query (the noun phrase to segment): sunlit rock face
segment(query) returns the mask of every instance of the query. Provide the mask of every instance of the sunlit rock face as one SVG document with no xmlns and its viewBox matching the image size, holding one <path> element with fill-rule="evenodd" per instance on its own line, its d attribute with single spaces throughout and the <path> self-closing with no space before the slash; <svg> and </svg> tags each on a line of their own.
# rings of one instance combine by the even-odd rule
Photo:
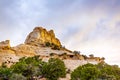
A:
<svg viewBox="0 0 120 80">
<path fill-rule="evenodd" d="M 58 58 L 64 61 L 65 64 L 67 69 L 70 69 L 72 71 L 80 65 L 83 65 L 89 63 L 96 64 L 102 62 L 104 62 L 104 57 L 103 59 L 98 57 L 90 56 L 92 57 L 87 57 L 83 55 L 77 53 L 76 55 L 73 51 L 72 51 L 65 48 L 61 47 L 61 45 L 60 41 L 56 38 L 53 30 L 48 31 L 44 28 L 40 27 L 35 27 L 37 28 L 34 28 L 32 32 L 28 35 L 26 41 L 25 39 L 25 44 L 20 44 L 16 46 L 12 47 L 10 45 L 10 41 L 8 40 L 0 42 L 0 64 L 1 66 L 3 62 L 4 63 L 9 67 L 15 63 L 18 62 L 21 57 L 29 57 L 36 56 L 36 55 L 41 57 L 38 57 L 42 60 L 47 62 L 50 58 Z M 47 42 L 52 43 L 53 43 L 52 46 L 47 46 L 46 44 Z M 54 46 L 57 45 L 60 49 L 55 49 L 51 47 Z M 71 79 L 67 79 L 65 80 L 69 80 Z M 53 45 L 54 43 L 55 45 Z"/>
<path fill-rule="evenodd" d="M 58 46 L 61 46 L 61 44 L 59 40 L 59 39 L 56 38 L 53 30 L 48 31 L 44 28 L 40 27 L 35 27 L 37 28 L 33 28 L 35 29 L 28 35 L 26 41 L 25 39 L 25 44 L 37 45 L 44 44 L 47 42 L 52 43 Z"/>
<path fill-rule="evenodd" d="M 0 42 L 0 49 L 9 49 L 10 47 L 10 42 L 11 41 L 8 40 Z"/>
</svg>

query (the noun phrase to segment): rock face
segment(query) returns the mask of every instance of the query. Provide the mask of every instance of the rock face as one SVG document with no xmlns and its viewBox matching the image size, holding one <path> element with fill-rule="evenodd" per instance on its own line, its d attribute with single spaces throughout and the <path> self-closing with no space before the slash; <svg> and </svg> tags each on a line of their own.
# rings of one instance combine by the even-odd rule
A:
<svg viewBox="0 0 120 80">
<path fill-rule="evenodd" d="M 17 56 L 24 57 L 24 56 L 28 57 L 35 56 L 35 54 L 36 54 L 34 50 L 36 49 L 32 46 L 23 44 L 21 44 L 15 47 L 12 47 L 12 48 L 15 52 Z"/>
<path fill-rule="evenodd" d="M 55 49 L 50 46 L 51 47 L 45 46 L 40 46 L 42 45 L 46 45 L 47 42 L 55 44 L 54 47 L 56 44 L 59 48 L 61 45 L 60 41 L 56 38 L 53 30 L 48 31 L 45 29 L 41 27 L 36 27 L 27 37 L 26 42 L 25 40 L 25 44 L 21 44 L 14 47 L 10 47 L 10 41 L 8 40 L 0 42 L 0 65 L 4 62 L 9 66 L 15 63 L 16 62 L 18 62 L 21 57 L 31 57 L 37 55 L 41 57 L 38 57 L 42 60 L 47 62 L 50 58 L 58 58 L 64 61 L 65 64 L 67 69 L 70 69 L 72 71 L 77 67 L 80 65 L 86 64 L 89 63 L 96 64 L 104 61 L 104 58 L 95 57 L 93 56 L 89 58 L 89 57 L 83 55 L 77 54 L 76 54 L 73 52 L 65 48 L 62 48 L 58 50 L 59 49 Z M 71 80 L 69 79 L 63 79 L 66 80 Z"/>
<path fill-rule="evenodd" d="M 53 30 L 48 31 L 44 28 L 40 27 L 35 27 L 37 28 L 33 28 L 35 29 L 28 35 L 26 41 L 25 39 L 25 44 L 32 44 L 36 45 L 45 44 L 47 42 L 52 43 L 58 46 L 61 46 L 61 44 L 59 40 L 59 39 L 56 38 Z"/>
<path fill-rule="evenodd" d="M 8 40 L 0 42 L 0 49 L 9 49 L 10 47 L 10 42 L 11 41 Z"/>
</svg>

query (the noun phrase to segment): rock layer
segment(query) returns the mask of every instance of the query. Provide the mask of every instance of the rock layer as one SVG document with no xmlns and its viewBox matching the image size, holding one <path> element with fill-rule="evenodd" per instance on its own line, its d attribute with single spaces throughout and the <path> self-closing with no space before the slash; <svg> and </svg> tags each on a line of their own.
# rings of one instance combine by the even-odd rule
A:
<svg viewBox="0 0 120 80">
<path fill-rule="evenodd" d="M 39 58 L 42 60 L 47 62 L 50 58 L 58 58 L 64 61 L 65 64 L 67 69 L 70 69 L 72 71 L 77 67 L 80 65 L 86 64 L 89 63 L 96 64 L 102 62 L 104 62 L 104 58 L 94 57 L 95 56 L 88 57 L 84 55 L 81 55 L 77 53 L 71 51 L 65 48 L 61 47 L 61 49 L 57 50 L 53 48 L 50 46 L 51 47 L 46 46 L 42 46 L 40 45 L 45 45 L 47 42 L 55 44 L 54 47 L 56 44 L 59 48 L 61 45 L 60 41 L 56 38 L 53 30 L 48 31 L 45 29 L 41 27 L 36 27 L 27 37 L 26 42 L 25 40 L 25 44 L 21 44 L 17 46 L 13 47 L 10 47 L 10 41 L 8 40 L 0 42 L 0 66 L 3 63 L 7 63 L 5 64 L 9 66 L 15 63 L 16 62 L 18 62 L 21 57 L 31 57 L 37 55 L 41 56 Z M 70 79 L 65 79 L 68 80 Z"/>
<path fill-rule="evenodd" d="M 11 41 L 8 40 L 0 42 L 0 49 L 9 49 L 10 47 L 10 42 Z"/>
<path fill-rule="evenodd" d="M 26 41 L 25 39 L 25 44 L 32 44 L 36 45 L 45 44 L 47 42 L 52 43 L 58 46 L 61 46 L 61 44 L 59 40 L 59 39 L 56 38 L 53 30 L 48 31 L 44 28 L 40 27 L 35 27 L 37 28 L 33 28 L 35 29 L 28 35 Z"/>
</svg>

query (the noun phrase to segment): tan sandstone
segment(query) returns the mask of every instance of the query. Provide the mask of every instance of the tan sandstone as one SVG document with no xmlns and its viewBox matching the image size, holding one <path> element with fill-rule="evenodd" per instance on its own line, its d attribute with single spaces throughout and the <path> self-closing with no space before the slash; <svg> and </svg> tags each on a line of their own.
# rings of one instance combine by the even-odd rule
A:
<svg viewBox="0 0 120 80">
<path fill-rule="evenodd" d="M 76 54 L 69 50 L 65 48 L 62 48 L 59 39 L 56 38 L 53 30 L 48 31 L 44 28 L 40 27 L 36 27 L 27 37 L 24 44 L 16 45 L 18 46 L 12 47 L 10 45 L 10 41 L 8 40 L 0 42 L 0 65 L 4 62 L 8 64 L 8 67 L 15 63 L 16 62 L 18 62 L 21 57 L 31 57 L 37 55 L 39 55 L 42 60 L 47 62 L 49 59 L 50 58 L 58 58 L 64 61 L 65 64 L 67 69 L 70 69 L 72 71 L 80 65 L 83 65 L 89 63 L 96 64 L 104 61 L 104 58 L 100 59 L 102 58 L 96 57 L 87 57 L 85 60 L 85 56 L 78 54 Z M 60 47 L 61 48 L 60 50 L 56 50 L 50 47 L 44 46 L 44 47 L 40 45 L 45 45 L 47 42 L 52 43 Z M 70 80 L 70 74 L 68 74 L 67 73 L 66 78 L 61 78 L 58 80 Z M 44 78 L 42 79 L 40 80 L 47 80 Z"/>
<path fill-rule="evenodd" d="M 33 31 L 28 35 L 26 41 L 25 39 L 25 44 L 39 45 L 43 44 L 43 45 L 47 42 L 52 43 L 58 46 L 61 46 L 61 44 L 59 40 L 59 39 L 56 38 L 53 30 L 48 31 L 44 28 L 40 27 L 35 27 Z"/>
<path fill-rule="evenodd" d="M 10 42 L 11 41 L 8 40 L 0 42 L 0 49 L 10 49 Z"/>
</svg>

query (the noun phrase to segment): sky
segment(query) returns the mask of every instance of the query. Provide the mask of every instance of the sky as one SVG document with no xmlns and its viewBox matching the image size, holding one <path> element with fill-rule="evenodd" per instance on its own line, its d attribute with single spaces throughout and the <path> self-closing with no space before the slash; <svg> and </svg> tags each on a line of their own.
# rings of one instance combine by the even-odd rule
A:
<svg viewBox="0 0 120 80">
<path fill-rule="evenodd" d="M 60 40 L 63 46 L 73 51 L 75 50 L 80 51 L 82 55 L 83 54 L 87 55 L 94 54 L 94 56 L 105 57 L 105 61 L 110 64 L 116 64 L 120 66 L 120 15 L 120 0 L 0 0 L 0 41 L 8 40 L 8 38 L 11 42 L 11 46 L 15 46 L 24 42 L 28 34 L 37 26 L 41 26 L 49 30 L 53 29 L 56 35 Z"/>
</svg>

